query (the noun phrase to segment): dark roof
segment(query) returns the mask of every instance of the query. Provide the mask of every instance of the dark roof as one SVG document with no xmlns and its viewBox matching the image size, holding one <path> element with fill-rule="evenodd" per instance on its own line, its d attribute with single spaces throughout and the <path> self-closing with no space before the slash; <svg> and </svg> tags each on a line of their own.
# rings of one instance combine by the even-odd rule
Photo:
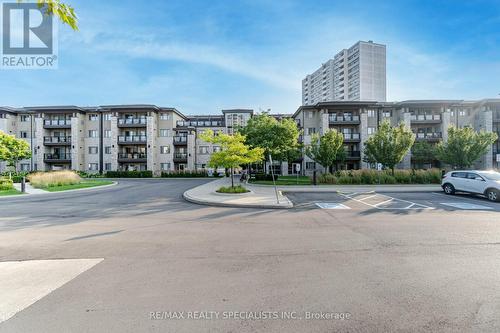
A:
<svg viewBox="0 0 500 333">
<path fill-rule="evenodd" d="M 252 109 L 224 109 L 226 110 L 222 110 L 222 112 L 223 114 L 228 113 L 235 113 L 233 112 L 242 113 L 254 113 L 254 110 Z"/>
</svg>

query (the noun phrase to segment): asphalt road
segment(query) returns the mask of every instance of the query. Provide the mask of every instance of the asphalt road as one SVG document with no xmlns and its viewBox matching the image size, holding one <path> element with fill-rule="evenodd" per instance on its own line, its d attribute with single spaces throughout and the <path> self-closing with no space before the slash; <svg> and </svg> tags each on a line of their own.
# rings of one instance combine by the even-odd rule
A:
<svg viewBox="0 0 500 333">
<path fill-rule="evenodd" d="M 109 188 L 26 199 L 20 198 L 0 200 L 0 261 L 39 259 L 105 259 L 1 324 L 0 332 L 332 332 L 385 332 L 389 331 L 496 332 L 500 331 L 500 204 L 463 196 L 450 197 L 437 193 L 334 194 L 289 194 L 298 207 L 291 210 L 268 210 L 209 207 L 186 203 L 181 196 L 183 191 L 205 180 L 128 180 Z M 213 311 L 204 319 L 187 318 L 189 311 Z M 343 205 L 342 209 L 321 209 L 315 203 L 328 203 L 327 208 Z M 261 317 L 265 314 L 280 319 L 246 319 L 242 317 Z M 167 319 L 165 313 L 176 311 L 178 319 Z M 319 318 L 306 318 L 306 312 L 312 313 Z M 335 318 L 324 319 L 329 314 Z"/>
</svg>

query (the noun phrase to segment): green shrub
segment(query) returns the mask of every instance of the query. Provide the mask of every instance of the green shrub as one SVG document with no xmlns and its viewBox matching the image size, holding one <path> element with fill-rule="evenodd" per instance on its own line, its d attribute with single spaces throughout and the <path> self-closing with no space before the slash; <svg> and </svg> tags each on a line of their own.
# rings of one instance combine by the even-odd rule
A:
<svg viewBox="0 0 500 333">
<path fill-rule="evenodd" d="M 192 178 L 209 177 L 209 175 L 207 171 L 171 171 L 167 172 L 162 172 L 161 175 L 162 178 Z M 217 172 L 214 172 L 212 176 L 213 177 L 220 177 Z"/>
<path fill-rule="evenodd" d="M 256 181 L 273 181 L 273 177 L 272 174 L 256 173 L 258 174 L 254 174 L 254 177 Z M 278 175 L 274 175 L 274 180 L 276 180 L 278 179 Z"/>
<path fill-rule="evenodd" d="M 105 176 L 109 178 L 152 178 L 153 176 L 152 171 L 148 170 L 144 171 L 108 171 Z"/>
<path fill-rule="evenodd" d="M 105 175 L 101 174 L 93 172 L 93 173 L 82 171 L 77 171 L 78 175 L 83 178 L 103 178 L 104 176 Z"/>
<path fill-rule="evenodd" d="M 14 183 L 21 183 L 23 177 L 27 177 L 30 173 L 31 172 L 22 171 L 18 171 L 20 172 L 3 172 L 1 175 L 5 178 L 9 178 L 9 175 Z"/>
<path fill-rule="evenodd" d="M 29 179 L 32 186 L 38 188 L 45 188 L 58 186 L 71 185 L 79 184 L 82 180 L 80 176 L 76 172 L 68 170 L 61 170 L 63 171 L 39 172 L 29 175 Z"/>
<path fill-rule="evenodd" d="M 421 170 L 395 170 L 394 175 L 388 170 L 379 171 L 370 169 L 364 169 L 362 170 L 344 170 L 338 171 L 333 174 L 323 174 L 318 177 L 318 182 L 321 184 L 338 184 L 342 185 L 373 184 L 439 184 L 441 181 L 441 172 L 439 169 Z"/>
<path fill-rule="evenodd" d="M 218 193 L 227 193 L 231 194 L 246 193 L 250 191 L 241 185 L 238 185 L 234 187 L 222 187 L 217 190 Z"/>
<path fill-rule="evenodd" d="M 13 183 L 11 179 L 5 178 L 0 178 L 0 190 L 5 191 L 5 190 L 9 190 L 13 189 Z"/>
</svg>

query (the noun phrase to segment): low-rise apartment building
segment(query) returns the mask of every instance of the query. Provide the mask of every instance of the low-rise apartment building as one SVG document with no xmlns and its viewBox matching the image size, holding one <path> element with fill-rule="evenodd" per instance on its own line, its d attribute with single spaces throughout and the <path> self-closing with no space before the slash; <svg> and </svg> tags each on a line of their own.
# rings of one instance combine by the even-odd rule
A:
<svg viewBox="0 0 500 333">
<path fill-rule="evenodd" d="M 164 172 L 205 169 L 211 153 L 221 148 L 200 140 L 199 136 L 205 129 L 211 129 L 216 132 L 233 133 L 236 127 L 244 126 L 253 113 L 250 109 L 223 110 L 223 115 L 195 116 L 187 117 L 174 108 L 167 108 L 150 105 L 108 105 L 106 106 L 82 108 L 75 106 L 33 107 L 16 109 L 4 107 L 0 108 L 0 130 L 25 140 L 29 143 L 32 150 L 32 159 L 19 161 L 18 169 L 23 171 L 40 170 L 45 171 L 67 169 L 90 172 L 122 171 L 131 170 L 151 170 L 155 176 Z M 0 171 L 5 170 L 5 163 L 0 163 Z"/>
<path fill-rule="evenodd" d="M 434 144 L 442 140 L 447 140 L 447 128 L 452 125 L 459 127 L 471 126 L 478 130 L 484 130 L 496 132 L 500 137 L 500 99 L 487 99 L 476 101 L 448 100 L 414 100 L 399 102 L 392 102 L 346 101 L 324 102 L 311 106 L 302 106 L 292 115 L 303 132 L 301 139 L 305 145 L 310 144 L 312 133 L 323 133 L 327 129 L 336 129 L 344 134 L 344 144 L 347 154 L 343 168 L 352 169 L 359 169 L 372 167 L 363 161 L 363 146 L 368 137 L 377 131 L 378 127 L 382 121 L 387 120 L 393 125 L 403 122 L 412 129 L 416 136 L 416 141 L 425 141 Z M 477 163 L 476 167 L 485 169 L 500 168 L 500 144 L 497 140 Z M 310 159 L 304 155 L 301 162 L 303 170 L 309 173 L 316 169 L 321 169 Z M 411 168 L 413 163 L 410 152 L 399 166 L 401 168 Z M 436 161 L 430 163 L 429 167 L 438 165 Z"/>
<path fill-rule="evenodd" d="M 30 145 L 33 153 L 31 159 L 19 162 L 18 169 L 26 171 L 70 169 L 89 172 L 101 172 L 121 170 L 151 170 L 156 177 L 163 172 L 205 170 L 212 153 L 218 151 L 220 147 L 203 141 L 200 136 L 206 129 L 231 134 L 240 126 L 244 126 L 253 115 L 253 111 L 246 109 L 223 110 L 220 115 L 206 115 L 186 116 L 174 108 L 159 107 L 154 105 L 109 105 L 96 107 L 58 106 L 54 107 L 0 108 L 0 130 L 26 140 Z M 370 135 L 376 132 L 381 122 L 388 119 L 393 125 L 402 122 L 411 127 L 417 139 L 434 144 L 442 140 L 447 140 L 447 130 L 450 125 L 461 126 L 471 125 L 477 130 L 495 131 L 500 135 L 500 99 L 487 99 L 476 101 L 448 100 L 417 100 L 397 102 L 349 101 L 324 102 L 300 107 L 293 115 L 273 115 L 278 119 L 292 116 L 302 131 L 300 139 L 304 145 L 310 144 L 312 134 L 317 133 L 322 134 L 327 129 L 335 129 L 344 134 L 344 145 L 347 153 L 345 162 L 336 167 L 344 169 L 357 169 L 373 167 L 363 161 L 363 145 Z M 274 165 L 273 170 L 278 174 L 294 174 L 297 169 L 296 164 L 300 164 L 300 174 L 309 174 L 322 168 L 304 154 L 297 160 Z M 485 169 L 500 168 L 500 144 L 498 140 L 478 162 L 476 167 Z M 412 158 L 410 152 L 398 167 L 403 168 L 412 168 Z M 5 163 L 0 163 L 0 171 L 5 170 Z M 439 166 L 435 160 L 427 166 Z"/>
</svg>

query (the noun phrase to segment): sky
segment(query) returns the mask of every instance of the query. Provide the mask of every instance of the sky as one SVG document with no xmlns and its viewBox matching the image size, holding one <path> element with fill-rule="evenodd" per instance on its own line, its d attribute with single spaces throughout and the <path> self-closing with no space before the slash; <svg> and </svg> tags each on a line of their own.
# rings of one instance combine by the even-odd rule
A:
<svg viewBox="0 0 500 333">
<path fill-rule="evenodd" d="M 438 1 L 416 0 L 374 1 L 226 0 L 174 0 L 141 1 L 63 0 L 75 8 L 79 18 L 79 32 L 62 25 L 58 28 L 59 65 L 57 70 L 0 70 L 0 105 L 16 107 L 47 105 L 71 105 L 88 106 L 118 104 L 153 104 L 166 107 L 174 107 L 186 114 L 216 114 L 226 108 L 251 108 L 257 111 L 271 109 L 273 113 L 292 113 L 301 105 L 301 80 L 342 49 L 349 47 L 359 40 L 370 40 L 387 45 L 387 101 L 398 101 L 413 99 L 467 99 L 500 98 L 500 0 Z"/>
</svg>

